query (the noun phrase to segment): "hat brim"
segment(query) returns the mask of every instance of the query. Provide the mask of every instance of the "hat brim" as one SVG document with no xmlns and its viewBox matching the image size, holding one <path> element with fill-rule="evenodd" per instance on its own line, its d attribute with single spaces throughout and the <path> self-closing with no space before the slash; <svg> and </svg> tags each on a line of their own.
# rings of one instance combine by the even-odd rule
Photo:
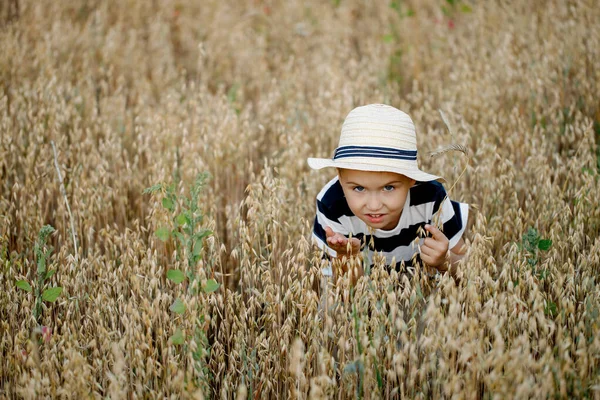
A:
<svg viewBox="0 0 600 400">
<path fill-rule="evenodd" d="M 350 169 L 363 171 L 386 172 L 391 172 L 401 174 L 417 181 L 424 182 L 438 180 L 436 181 L 445 182 L 443 178 L 422 171 L 415 167 L 414 161 L 404 163 L 401 161 L 396 160 L 392 163 L 384 159 L 378 159 L 358 157 L 353 157 L 342 160 L 337 160 L 321 158 L 308 158 L 307 161 L 310 168 L 317 170 L 330 167 L 335 168 Z"/>
</svg>

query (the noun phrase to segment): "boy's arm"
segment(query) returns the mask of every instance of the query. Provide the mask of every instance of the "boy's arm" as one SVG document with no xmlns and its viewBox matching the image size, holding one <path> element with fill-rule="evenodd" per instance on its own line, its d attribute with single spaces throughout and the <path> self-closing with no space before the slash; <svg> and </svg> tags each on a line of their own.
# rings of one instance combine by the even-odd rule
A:
<svg viewBox="0 0 600 400">
<path fill-rule="evenodd" d="M 455 246 L 450 250 L 449 255 L 449 265 L 450 263 L 449 271 L 451 276 L 455 277 L 457 272 L 458 263 L 467 256 L 468 248 L 466 244 L 462 238 L 461 238 Z"/>
</svg>

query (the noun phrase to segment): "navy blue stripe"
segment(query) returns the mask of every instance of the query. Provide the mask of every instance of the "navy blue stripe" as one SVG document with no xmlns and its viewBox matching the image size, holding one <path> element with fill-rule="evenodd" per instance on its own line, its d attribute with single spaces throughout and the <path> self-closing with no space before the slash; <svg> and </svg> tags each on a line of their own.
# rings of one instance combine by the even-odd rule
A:
<svg viewBox="0 0 600 400">
<path fill-rule="evenodd" d="M 392 159 L 411 160 L 417 160 L 417 151 L 406 150 L 382 147 L 364 146 L 343 146 L 336 149 L 333 159 L 337 159 L 349 157 L 359 157 L 382 158 Z"/>
<path fill-rule="evenodd" d="M 443 232 L 449 240 L 453 237 L 459 232 L 462 227 L 462 216 L 460 208 L 460 203 L 454 201 L 450 201 L 454 210 L 455 215 L 449 220 L 443 224 Z"/>
<path fill-rule="evenodd" d="M 345 200 L 345 196 L 341 184 L 339 180 L 338 180 L 330 186 L 326 191 L 321 199 L 321 200 L 326 206 L 331 208 L 334 204 L 340 200 Z"/>
<path fill-rule="evenodd" d="M 412 156 L 417 156 L 417 150 L 407 150 L 392 148 L 385 147 L 365 146 L 343 146 L 336 149 L 336 153 L 341 152 L 352 150 L 368 151 L 379 152 L 384 152 L 394 154 Z"/>
<path fill-rule="evenodd" d="M 347 202 L 340 182 L 336 181 L 325 193 L 320 201 L 317 201 L 317 208 L 324 216 L 333 221 L 338 222 L 340 217 L 345 216 L 354 216 L 353 212 L 350 209 Z"/>
<path fill-rule="evenodd" d="M 335 159 L 339 159 L 351 157 L 356 157 L 379 158 L 392 159 L 405 160 L 417 160 L 416 155 L 415 157 L 405 156 L 392 155 L 378 154 L 374 154 L 358 152 L 356 153 L 350 153 L 342 155 L 337 155 L 333 158 Z"/>
<path fill-rule="evenodd" d="M 320 212 L 328 219 L 335 222 L 339 222 L 339 220 L 342 216 L 346 216 L 350 217 L 355 215 L 353 213 L 350 209 L 346 202 L 339 201 L 337 205 L 331 208 L 327 207 L 323 202 L 317 201 L 317 207 L 319 212 Z"/>
<path fill-rule="evenodd" d="M 317 217 L 316 216 L 314 221 L 313 228 L 313 233 L 320 239 L 324 242 L 326 243 L 326 235 L 325 231 L 318 221 Z"/>
<path fill-rule="evenodd" d="M 410 206 L 415 206 L 435 201 L 433 212 L 435 213 L 439 207 L 446 194 L 446 192 L 442 184 L 436 181 L 429 181 L 427 182 L 419 182 L 410 189 Z"/>
<path fill-rule="evenodd" d="M 413 241 L 417 238 L 417 232 L 419 227 L 422 227 L 424 231 L 424 225 L 428 222 L 420 222 L 403 229 L 396 235 L 384 238 L 380 237 L 373 237 L 373 244 L 376 251 L 390 252 L 394 251 L 397 247 L 404 246 L 410 246 Z M 360 233 L 353 236 L 362 241 L 365 237 L 364 233 Z M 371 235 L 366 235 L 366 239 L 366 243 L 370 246 L 371 240 Z M 416 245 L 414 251 L 417 251 Z"/>
</svg>

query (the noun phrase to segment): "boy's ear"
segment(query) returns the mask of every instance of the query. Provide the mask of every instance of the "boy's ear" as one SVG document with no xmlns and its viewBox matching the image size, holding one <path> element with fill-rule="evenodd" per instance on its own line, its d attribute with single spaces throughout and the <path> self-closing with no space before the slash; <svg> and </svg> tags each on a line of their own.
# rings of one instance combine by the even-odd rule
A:
<svg viewBox="0 0 600 400">
<path fill-rule="evenodd" d="M 416 184 L 416 180 L 412 179 L 411 179 L 409 183 L 411 185 L 408 187 L 412 187 Z"/>
</svg>

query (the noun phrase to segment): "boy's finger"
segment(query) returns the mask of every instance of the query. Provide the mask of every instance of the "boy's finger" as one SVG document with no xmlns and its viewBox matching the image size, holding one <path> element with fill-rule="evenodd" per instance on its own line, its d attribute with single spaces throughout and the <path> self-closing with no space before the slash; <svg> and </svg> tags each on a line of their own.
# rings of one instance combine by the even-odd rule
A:
<svg viewBox="0 0 600 400">
<path fill-rule="evenodd" d="M 335 234 L 331 228 L 327 226 L 326 228 L 325 226 L 325 229 L 326 237 L 329 238 L 335 235 Z"/>
<path fill-rule="evenodd" d="M 328 236 L 327 238 L 327 242 L 333 244 L 342 244 L 342 245 L 346 244 L 347 240 L 344 236 L 336 233 L 335 232 L 332 236 Z"/>
<path fill-rule="evenodd" d="M 430 264 L 430 265 L 434 263 L 434 260 L 439 260 L 444 254 L 444 253 L 433 249 L 423 248 L 422 246 L 420 256 L 421 254 L 421 259 Z"/>
<path fill-rule="evenodd" d="M 430 233 L 431 233 L 433 239 L 437 240 L 435 241 L 447 240 L 446 236 L 435 226 L 434 225 L 426 224 L 425 226 L 425 230 L 426 230 Z"/>
<path fill-rule="evenodd" d="M 425 247 L 431 249 L 435 251 L 439 251 L 443 252 L 448 250 L 448 242 L 445 240 L 437 240 L 434 238 L 425 238 L 421 247 Z"/>
<path fill-rule="evenodd" d="M 434 264 L 433 263 L 433 258 L 429 255 L 422 253 L 421 254 L 421 260 L 427 264 L 430 265 Z"/>
</svg>

